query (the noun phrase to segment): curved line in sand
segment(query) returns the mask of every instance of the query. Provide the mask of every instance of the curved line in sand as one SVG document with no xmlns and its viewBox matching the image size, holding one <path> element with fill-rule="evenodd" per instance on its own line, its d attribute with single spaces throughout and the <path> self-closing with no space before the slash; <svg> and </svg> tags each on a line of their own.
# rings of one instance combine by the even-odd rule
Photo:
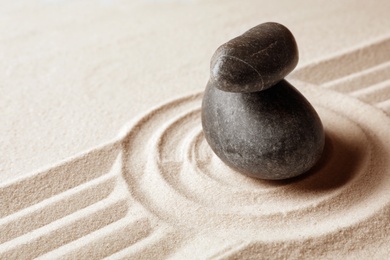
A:
<svg viewBox="0 0 390 260">
<path fill-rule="evenodd" d="M 390 197 L 387 193 L 390 189 L 390 177 L 385 173 L 390 167 L 387 161 L 390 151 L 383 143 L 388 142 L 390 137 L 390 124 L 387 117 L 369 106 L 344 96 L 327 91 L 302 86 L 302 91 L 314 104 L 323 119 L 327 134 L 327 153 L 322 162 L 308 174 L 299 178 L 282 182 L 270 182 L 254 180 L 240 175 L 223 165 L 208 147 L 201 132 L 199 116 L 199 109 L 202 93 L 178 99 L 158 107 L 143 115 L 124 128 L 112 142 L 82 154 L 62 164 L 64 168 L 74 166 L 74 161 L 95 158 L 90 162 L 100 164 L 101 155 L 94 158 L 93 154 L 103 150 L 114 158 L 122 151 L 122 172 L 132 198 L 160 219 L 180 228 L 182 234 L 195 234 L 207 231 L 212 234 L 223 230 L 226 237 L 231 237 L 234 241 L 250 237 L 253 242 L 250 246 L 260 249 L 269 248 L 283 240 L 283 245 L 292 245 L 298 241 L 315 241 L 312 243 L 329 243 L 329 237 L 336 241 L 333 234 L 352 234 L 360 231 L 364 223 L 366 229 L 381 222 L 381 229 L 386 231 L 385 212 L 390 211 Z M 21 183 L 32 184 L 53 169 L 1 186 L 0 193 L 10 187 L 19 187 Z M 35 197 L 22 206 L 18 206 L 8 213 L 13 213 L 56 194 L 63 192 L 62 188 L 53 191 L 49 190 L 44 197 Z M 89 171 L 84 179 L 80 179 L 80 183 L 88 182 L 101 175 Z M 112 164 L 113 159 L 107 159 L 107 167 Z M 345 103 L 344 111 L 339 105 L 341 101 Z M 77 255 L 80 249 L 69 250 Z M 91 248 L 98 242 L 90 240 Z M 355 239 L 353 235 L 348 235 L 351 239 Z M 116 249 L 109 251 L 114 254 Z M 294 85 L 305 84 L 298 82 Z"/>
<path fill-rule="evenodd" d="M 378 124 L 371 124 L 379 121 L 389 123 L 387 118 L 377 110 L 369 108 L 367 122 L 360 116 L 355 114 L 367 109 L 367 105 L 348 98 L 346 106 L 352 106 L 343 112 L 337 101 L 328 102 L 341 97 L 331 92 L 319 90 L 317 94 L 308 87 L 300 88 L 321 113 L 327 133 L 328 153 L 321 164 L 303 177 L 283 182 L 268 182 L 246 179 L 222 164 L 205 145 L 200 145 L 204 140 L 200 130 L 199 109 L 201 94 L 189 98 L 171 102 L 156 109 L 137 124 L 136 130 L 143 129 L 142 123 L 147 125 L 149 137 L 141 143 L 136 141 L 134 134 L 125 140 L 128 151 L 145 151 L 146 157 L 141 152 L 137 159 L 133 158 L 132 162 L 138 161 L 138 167 L 130 166 L 131 170 L 125 172 L 125 177 L 134 196 L 147 208 L 165 221 L 192 229 L 222 228 L 227 226 L 231 229 L 244 230 L 251 228 L 256 231 L 253 239 L 275 241 L 297 239 L 304 234 L 306 239 L 320 237 L 354 227 L 358 228 L 360 223 L 369 218 L 375 218 L 376 213 L 390 206 L 390 201 L 379 194 L 385 190 L 377 187 L 382 186 L 390 187 L 390 179 L 385 173 L 389 165 L 384 159 L 389 150 L 380 143 L 390 138 L 383 133 L 379 134 L 381 139 L 377 140 Z M 278 201 L 286 200 L 293 205 L 296 201 L 297 207 L 292 207 L 282 203 L 278 206 Z M 219 181 L 232 176 L 241 176 L 235 180 Z M 375 201 L 367 210 L 363 205 Z M 138 172 L 136 178 L 132 176 L 134 172 Z M 145 149 L 145 141 L 150 149 Z M 311 228 L 311 224 L 316 225 L 316 229 Z M 199 147 L 207 149 L 200 152 Z M 378 175 L 372 178 L 372 172 Z M 190 224 L 196 222 L 196 228 Z M 185 106 L 186 102 L 193 105 Z M 281 232 L 286 234 L 280 237 Z"/>
</svg>

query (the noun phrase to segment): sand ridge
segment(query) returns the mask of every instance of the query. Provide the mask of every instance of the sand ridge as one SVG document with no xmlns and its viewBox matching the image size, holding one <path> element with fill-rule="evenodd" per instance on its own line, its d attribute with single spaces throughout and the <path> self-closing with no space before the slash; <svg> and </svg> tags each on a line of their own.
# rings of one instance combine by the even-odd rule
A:
<svg viewBox="0 0 390 260">
<path fill-rule="evenodd" d="M 368 237 L 373 244 L 387 234 L 388 213 L 390 209 L 389 191 L 390 187 L 389 164 L 390 147 L 383 145 L 390 142 L 390 119 L 380 111 L 346 96 L 325 90 L 301 81 L 291 81 L 314 105 L 323 121 L 327 137 L 326 151 L 321 163 L 309 173 L 300 178 L 288 181 L 274 182 L 255 180 L 241 175 L 228 168 L 213 154 L 204 139 L 200 122 L 200 108 L 202 93 L 174 100 L 158 107 L 141 116 L 123 129 L 115 140 L 46 170 L 1 186 L 2 197 L 9 198 L 2 205 L 0 257 L 4 258 L 23 257 L 61 258 L 118 256 L 135 257 L 147 253 L 151 256 L 179 258 L 196 254 L 201 258 L 214 257 L 253 257 L 268 251 L 269 255 L 298 257 L 307 255 L 342 254 L 363 248 L 363 253 L 370 250 L 362 245 Z M 202 240 L 213 240 L 213 246 L 195 241 Z M 48 186 L 40 187 L 44 179 Z M 346 240 L 350 241 L 348 245 L 340 246 Z M 108 242 L 110 247 L 101 247 Z M 305 251 L 300 245 L 305 245 Z"/>
<path fill-rule="evenodd" d="M 378 39 L 372 40 L 363 44 L 328 58 L 325 58 L 302 67 L 292 73 L 292 78 L 300 79 L 310 83 L 353 96 L 365 102 L 373 105 L 383 110 L 390 115 L 390 83 L 389 79 L 390 71 L 390 35 L 385 35 Z"/>
<path fill-rule="evenodd" d="M 339 259 L 374 258 L 382 259 L 389 255 L 390 189 L 389 162 L 390 150 L 390 119 L 383 112 L 390 114 L 389 56 L 390 36 L 385 35 L 327 58 L 320 55 L 325 49 L 331 53 L 341 47 L 382 32 L 384 28 L 372 26 L 364 8 L 338 4 L 319 8 L 311 7 L 312 15 L 299 17 L 308 11 L 300 10 L 292 15 L 299 40 L 304 43 L 303 61 L 307 61 L 315 54 L 320 60 L 301 66 L 290 78 L 292 83 L 305 94 L 318 111 L 325 125 L 327 142 L 324 157 L 317 167 L 301 178 L 280 182 L 269 182 L 250 179 L 227 168 L 211 151 L 204 139 L 200 123 L 200 104 L 202 93 L 182 97 L 163 104 L 141 115 L 120 130 L 114 139 L 82 153 L 10 181 L 0 183 L 0 258 L 15 259 L 151 258 L 156 259 L 175 258 L 223 259 L 271 257 L 275 259 L 314 257 Z M 11 37 L 19 30 L 7 30 L 10 43 L 3 68 L 8 68 L 6 63 L 13 57 L 23 57 L 21 64 L 17 63 L 10 67 L 10 75 L 23 81 L 23 65 L 33 68 L 25 77 L 29 83 L 32 77 L 39 75 L 39 83 L 47 83 L 45 71 L 74 48 L 78 50 L 73 56 L 95 58 L 94 65 L 99 64 L 84 78 L 83 85 L 98 86 L 92 90 L 107 91 L 104 85 L 127 85 L 129 74 L 119 72 L 127 67 L 122 56 L 117 63 L 97 54 L 103 49 L 105 53 L 134 48 L 138 43 L 146 44 L 144 50 L 153 50 L 155 42 L 148 42 L 149 36 L 159 35 L 157 31 L 137 26 L 121 27 L 127 14 L 118 13 L 112 27 L 98 19 L 91 3 L 85 3 L 91 31 L 96 25 L 97 18 L 104 31 L 109 31 L 112 39 L 105 34 L 88 37 L 81 45 L 76 39 L 68 50 L 69 41 L 54 38 L 61 24 L 37 23 L 53 33 L 54 44 L 49 48 L 52 56 L 35 58 L 35 52 L 39 53 L 40 43 L 34 46 L 34 33 L 25 35 L 22 42 Z M 210 28 L 227 27 L 223 35 L 227 38 L 258 21 L 258 8 L 252 8 L 247 18 L 243 18 L 250 4 L 243 4 L 237 7 L 230 1 L 225 3 L 232 16 L 227 23 L 222 13 L 227 12 L 212 2 L 208 11 L 220 24 Z M 205 52 L 198 60 L 169 63 L 173 71 L 189 78 L 193 86 L 198 86 L 204 65 L 199 63 L 207 58 Z M 363 11 L 359 28 L 349 28 L 355 36 L 317 46 L 316 41 L 322 40 L 326 33 L 344 33 L 342 23 L 358 15 L 358 9 Z M 143 87 L 159 81 L 171 86 L 168 93 L 183 85 L 183 79 L 175 81 L 170 72 L 163 71 L 157 78 L 137 79 Z M 135 41 L 119 40 L 114 28 L 131 28 L 141 37 Z M 74 39 L 79 37 L 76 27 L 85 30 L 82 18 L 75 23 L 61 23 L 71 31 Z M 55 93 L 55 88 L 45 91 L 45 84 L 38 84 L 47 106 Z M 342 6 L 344 14 L 330 19 L 322 9 L 330 9 Z M 186 25 L 198 35 L 204 33 L 204 24 L 187 21 Z M 285 19 L 286 15 L 275 5 L 271 15 L 263 16 Z M 80 67 L 74 67 L 74 59 L 63 64 L 67 72 L 79 71 Z M 190 15 L 205 22 L 208 14 L 200 17 L 195 8 L 193 13 L 177 12 L 182 16 Z M 163 59 L 170 55 L 169 48 L 157 57 L 150 51 L 150 58 Z M 209 48 L 208 44 L 195 42 L 196 53 Z M 386 24 L 387 18 L 379 15 L 374 24 Z M 138 66 L 130 73 L 142 75 L 144 67 Z M 169 46 L 173 39 L 163 38 L 161 46 Z M 20 82 L 4 81 L 3 85 L 14 87 Z M 185 35 L 184 43 L 193 40 L 192 32 Z M 178 48 L 179 54 L 186 55 L 187 48 Z M 151 28 L 156 28 L 152 21 L 143 21 Z M 162 15 L 159 11 L 149 11 L 152 16 Z M 106 79 L 94 78 L 98 74 L 105 75 Z M 83 99 L 77 99 L 71 104 L 82 103 Z M 28 94 L 30 85 L 22 85 Z M 219 17 L 209 10 L 219 10 Z M 328 27 L 318 27 L 326 20 Z M 145 51 L 134 56 L 141 59 Z M 152 65 L 157 72 L 159 62 Z M 348 95 L 370 104 L 363 104 Z M 290 9 L 291 1 L 283 4 Z M 151 98 L 155 98 L 162 93 L 156 92 Z M 103 44 L 96 47 L 97 38 Z M 64 49 L 58 54 L 57 45 Z M 194 74 L 189 75 L 189 70 L 195 68 Z M 212 41 L 219 42 L 221 38 L 215 37 Z M 88 50 L 93 54 L 83 56 Z M 56 12 L 45 13 L 57 16 Z M 320 46 L 321 51 L 312 51 Z M 75 79 L 78 73 L 69 77 Z M 186 9 L 181 6 L 176 11 Z"/>
</svg>

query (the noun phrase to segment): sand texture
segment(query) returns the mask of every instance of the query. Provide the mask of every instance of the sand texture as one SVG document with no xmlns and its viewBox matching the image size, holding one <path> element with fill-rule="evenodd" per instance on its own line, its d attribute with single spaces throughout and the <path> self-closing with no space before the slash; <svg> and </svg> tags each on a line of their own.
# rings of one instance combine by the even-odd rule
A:
<svg viewBox="0 0 390 260">
<path fill-rule="evenodd" d="M 383 110 L 390 115 L 390 35 L 385 36 L 349 50 L 339 55 L 322 60 L 301 68 L 293 73 L 293 77 L 299 79 L 330 89 L 343 93 L 348 94 L 365 102 L 373 105 Z"/>
<path fill-rule="evenodd" d="M 65 259 L 109 256 L 113 258 L 159 257 L 168 256 L 180 259 L 196 256 L 200 258 L 230 258 L 269 255 L 274 257 L 337 256 L 348 254 L 388 254 L 388 248 L 384 241 L 389 241 L 390 185 L 389 169 L 390 144 L 390 119 L 381 111 L 351 98 L 298 81 L 292 81 L 312 102 L 322 119 L 327 136 L 325 153 L 319 165 L 306 175 L 296 180 L 277 182 L 255 180 L 237 173 L 227 167 L 212 153 L 203 136 L 200 121 L 201 93 L 177 99 L 153 109 L 124 128 L 116 140 L 46 170 L 4 185 L 0 189 L 2 199 L 0 230 L 1 238 L 0 255 L 3 259 L 40 257 L 44 259 L 60 258 Z"/>
<path fill-rule="evenodd" d="M 98 4 L 86 1 L 82 3 L 38 2 L 34 5 L 3 4 L 5 24 L 13 24 L 12 30 L 1 29 L 0 43 L 5 51 L 0 62 L 5 75 L 1 80 L 3 95 L 0 118 L 10 124 L 2 124 L 0 179 L 0 259 L 306 259 L 384 259 L 390 255 L 390 83 L 390 24 L 385 7 L 390 7 L 387 1 L 373 5 L 362 1 L 324 2 L 317 6 L 308 1 L 280 1 L 263 8 L 261 1 L 236 2 L 228 1 L 222 5 L 215 1 L 147 1 L 131 3 L 104 1 Z M 318 165 L 301 177 L 285 181 L 262 181 L 243 176 L 223 164 L 211 150 L 204 138 L 200 120 L 200 109 L 203 92 L 208 76 L 208 64 L 212 53 L 219 44 L 256 24 L 269 20 L 277 20 L 287 25 L 296 35 L 301 54 L 300 66 L 287 78 L 312 104 L 320 115 L 326 134 L 325 151 Z"/>
</svg>

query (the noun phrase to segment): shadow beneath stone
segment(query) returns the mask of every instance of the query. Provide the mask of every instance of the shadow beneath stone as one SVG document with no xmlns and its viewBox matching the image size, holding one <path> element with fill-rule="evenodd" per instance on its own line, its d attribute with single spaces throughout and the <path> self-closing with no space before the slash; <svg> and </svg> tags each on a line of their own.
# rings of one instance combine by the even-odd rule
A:
<svg viewBox="0 0 390 260">
<path fill-rule="evenodd" d="M 324 191 L 336 189 L 344 185 L 354 178 L 361 168 L 365 166 L 364 158 L 367 148 L 363 141 L 356 138 L 350 137 L 350 140 L 343 140 L 342 138 L 331 133 L 326 133 L 324 152 L 319 162 L 309 171 L 297 177 L 285 180 L 261 181 L 266 183 L 270 186 L 283 186 L 287 185 L 291 186 L 291 189 L 306 191 Z"/>
</svg>

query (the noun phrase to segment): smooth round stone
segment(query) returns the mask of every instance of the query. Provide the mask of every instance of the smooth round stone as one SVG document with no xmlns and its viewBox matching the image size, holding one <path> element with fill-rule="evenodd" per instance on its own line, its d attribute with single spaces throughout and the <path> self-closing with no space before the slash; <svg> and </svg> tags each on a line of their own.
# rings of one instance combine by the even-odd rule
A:
<svg viewBox="0 0 390 260">
<path fill-rule="evenodd" d="M 284 26 L 280 24 L 272 22 L 267 22 L 254 27 L 243 34 L 235 38 L 220 46 L 213 55 L 211 62 L 211 72 L 210 80 L 218 89 L 230 92 L 237 92 L 244 93 L 260 91 L 269 88 L 281 80 L 295 68 L 298 62 L 298 50 L 296 42 L 291 32 Z"/>
<path fill-rule="evenodd" d="M 294 177 L 307 171 L 320 159 L 324 145 L 324 131 L 320 118 L 314 109 L 301 93 L 286 81 L 282 80 L 273 87 L 263 91 L 254 93 L 232 93 L 219 90 L 211 81 L 207 85 L 202 104 L 202 123 L 205 137 L 212 149 L 219 158 L 229 166 L 244 174 L 257 178 L 274 180 Z"/>
</svg>

